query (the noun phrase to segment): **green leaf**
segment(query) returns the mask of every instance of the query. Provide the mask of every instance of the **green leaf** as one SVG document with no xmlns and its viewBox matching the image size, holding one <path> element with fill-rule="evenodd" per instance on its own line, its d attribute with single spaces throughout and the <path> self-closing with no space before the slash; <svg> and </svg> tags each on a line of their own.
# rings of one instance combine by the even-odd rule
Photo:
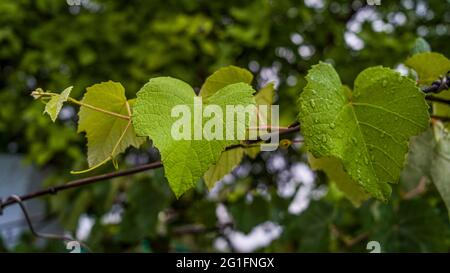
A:
<svg viewBox="0 0 450 273">
<path fill-rule="evenodd" d="M 206 79 L 206 80 L 202 86 L 199 94 L 204 100 L 211 96 L 219 90 L 230 84 L 235 83 L 242 82 L 250 84 L 253 80 L 253 76 L 248 70 L 234 66 L 228 66 L 222 68 L 218 70 Z"/>
<path fill-rule="evenodd" d="M 408 148 L 408 141 L 410 137 L 424 131 L 428 125 L 429 117 L 423 93 L 416 87 L 413 81 L 388 68 L 378 67 L 369 68 L 360 73 L 355 81 L 353 92 L 349 93 L 342 84 L 337 73 L 331 65 L 325 63 L 321 63 L 312 67 L 307 76 L 307 84 L 298 101 L 300 109 L 299 119 L 302 127 L 306 147 L 316 158 L 333 157 L 342 161 L 343 167 L 352 179 L 357 182 L 370 194 L 380 200 L 386 201 L 390 195 L 391 189 L 388 183 L 394 183 L 398 180 Z"/>
<path fill-rule="evenodd" d="M 412 54 L 416 54 L 420 53 L 429 52 L 431 51 L 431 48 L 429 44 L 426 40 L 421 37 L 420 37 L 416 39 L 412 49 Z"/>
<path fill-rule="evenodd" d="M 411 145 L 407 159 L 407 163 L 401 175 L 401 180 L 407 191 L 408 190 L 413 190 L 418 184 L 421 178 L 424 177 L 428 180 L 432 181 L 442 198 L 447 207 L 450 216 L 450 184 L 448 178 L 450 175 L 450 137 L 445 129 L 443 129 L 442 125 L 435 125 L 434 129 L 435 134 L 433 134 L 433 130 L 429 129 L 425 133 L 411 139 Z"/>
<path fill-rule="evenodd" d="M 207 186 L 210 190 L 214 187 L 215 183 L 221 179 L 227 174 L 231 172 L 234 168 L 238 166 L 242 159 L 244 155 L 244 148 L 236 148 L 231 150 L 225 151 L 221 154 L 219 159 L 216 164 L 210 167 L 206 172 L 203 177 Z"/>
<path fill-rule="evenodd" d="M 275 91 L 273 82 L 270 82 L 265 86 L 261 89 L 258 92 L 255 96 L 255 100 L 257 105 L 265 105 L 270 106 L 273 104 L 274 92 Z M 249 157 L 254 159 L 258 155 L 260 151 L 260 147 L 258 145 L 257 147 L 247 148 L 246 147 L 245 152 Z M 260 115 L 260 120 L 265 121 L 267 120 L 270 125 L 270 123 L 271 113 L 269 108 L 267 112 L 267 118 L 262 112 L 258 114 Z"/>
<path fill-rule="evenodd" d="M 94 110 L 85 106 L 81 106 L 78 115 L 79 115 L 78 132 L 86 132 L 86 136 L 88 141 L 88 162 L 90 167 L 94 166 L 112 156 L 114 157 L 123 152 L 130 146 L 138 147 L 147 140 L 141 137 L 137 137 L 132 126 L 129 126 L 113 155 L 112 152 L 118 141 L 127 127 L 128 121 L 105 113 Z M 127 101 L 124 88 L 120 83 L 109 81 L 88 87 L 86 92 L 81 102 L 107 111 L 129 116 L 128 107 L 131 107 L 134 101 Z"/>
<path fill-rule="evenodd" d="M 418 75 L 420 84 L 430 84 L 434 81 L 438 80 L 441 76 L 446 75 L 447 72 L 450 71 L 450 60 L 441 54 L 432 52 L 428 52 L 415 55 L 406 60 L 405 64 L 416 71 Z M 432 103 L 433 107 L 433 114 L 441 116 L 450 116 L 450 106 L 440 103 Z M 445 99 L 450 99 L 450 90 L 446 90 L 434 96 Z"/>
<path fill-rule="evenodd" d="M 165 174 L 172 189 L 177 197 L 181 196 L 184 192 L 193 187 L 198 180 L 218 159 L 227 146 L 239 143 L 239 140 L 207 140 L 203 138 L 199 140 L 188 140 L 184 139 L 176 140 L 171 136 L 171 126 L 180 118 L 171 116 L 172 108 L 180 104 L 188 106 L 190 113 L 194 113 L 194 101 L 195 93 L 191 86 L 180 80 L 168 77 L 152 78 L 137 94 L 132 120 L 138 135 L 148 136 L 152 139 L 155 146 L 159 149 L 164 166 Z M 203 101 L 203 105 L 218 105 L 225 114 L 226 105 L 239 105 L 246 106 L 254 103 L 253 95 L 254 91 L 247 83 L 235 83 L 224 87 Z M 193 127 L 191 133 L 191 139 L 195 130 Z M 195 120 L 191 114 L 191 123 Z M 204 126 L 208 119 L 203 119 Z"/>
<path fill-rule="evenodd" d="M 297 247 L 299 247 L 293 251 L 302 252 L 320 252 L 329 251 L 330 247 L 331 235 L 330 226 L 333 222 L 334 209 L 332 205 L 327 202 L 322 200 L 318 201 L 311 201 L 307 209 L 299 215 L 289 215 L 284 224 L 285 227 L 281 239 L 292 241 L 294 240 L 299 242 Z"/>
<path fill-rule="evenodd" d="M 200 94 L 203 98 L 208 97 L 217 92 L 222 88 L 230 84 L 241 82 L 251 84 L 253 76 L 248 70 L 233 66 L 228 66 L 220 69 L 207 78 L 201 89 Z M 243 148 L 237 148 L 222 153 L 217 163 L 210 167 L 203 177 L 208 188 L 212 189 L 217 181 L 221 179 L 227 174 L 231 172 L 242 160 L 244 153 Z"/>
<path fill-rule="evenodd" d="M 314 158 L 315 157 L 308 153 L 308 160 L 312 169 L 315 170 L 323 170 L 331 181 L 335 183 L 339 190 L 343 192 L 348 199 L 356 206 L 360 206 L 363 201 L 367 200 L 369 196 L 360 185 L 347 174 L 344 169 L 340 160 L 332 157 L 326 157 L 318 159 Z"/>
<path fill-rule="evenodd" d="M 438 53 L 432 52 L 427 52 L 414 55 L 405 61 L 405 65 L 413 69 L 417 72 L 419 79 L 420 84 L 430 84 L 434 81 L 439 79 L 439 78 L 447 73 L 450 69 L 450 60 L 443 55 Z"/>
<path fill-rule="evenodd" d="M 231 205 L 229 209 L 231 215 L 232 215 L 236 228 L 244 233 L 248 233 L 257 225 L 270 220 L 270 209 L 269 202 L 262 197 L 257 195 L 252 198 L 254 199 L 248 202 L 245 197 L 240 199 Z"/>
<path fill-rule="evenodd" d="M 436 146 L 434 150 L 433 159 L 430 171 L 431 177 L 432 180 L 437 189 L 446 205 L 448 212 L 450 218 L 450 179 L 449 181 L 450 173 L 450 135 L 447 134 L 438 141 Z"/>
<path fill-rule="evenodd" d="M 51 98 L 46 104 L 44 111 L 44 113 L 47 113 L 50 117 L 53 122 L 55 122 L 58 115 L 62 108 L 63 104 L 63 103 L 67 101 L 73 86 L 70 86 L 61 92 L 61 94 L 53 96 Z"/>
<path fill-rule="evenodd" d="M 378 241 L 381 245 L 381 252 L 448 252 L 448 248 L 447 241 L 450 235 L 448 222 L 446 223 L 444 218 L 440 217 L 437 210 L 424 199 L 420 198 L 401 202 L 396 206 L 391 204 L 381 205 L 377 212 L 380 214 L 379 220 L 370 227 L 370 239 Z"/>
<path fill-rule="evenodd" d="M 412 137 L 410 141 L 410 145 L 406 163 L 404 168 L 401 173 L 401 185 L 406 191 L 410 191 L 414 189 L 418 186 L 419 182 L 422 177 L 430 178 L 430 168 L 432 164 L 433 155 L 436 144 L 434 137 L 433 132 L 431 128 L 423 133 L 417 136 Z"/>
<path fill-rule="evenodd" d="M 223 178 L 227 174 L 229 173 L 241 162 L 244 155 L 245 154 L 249 155 L 251 158 L 255 158 L 260 152 L 260 146 L 245 148 L 236 148 L 228 151 L 224 151 L 219 159 L 215 165 L 211 166 L 211 168 L 205 173 L 204 178 L 205 182 L 209 189 L 213 188 L 216 182 Z M 258 92 L 254 97 L 257 105 L 272 105 L 274 90 L 274 83 L 269 83 L 264 87 L 258 91 Z M 265 116 L 260 119 L 265 120 Z M 269 117 L 271 112 L 268 112 Z"/>
</svg>

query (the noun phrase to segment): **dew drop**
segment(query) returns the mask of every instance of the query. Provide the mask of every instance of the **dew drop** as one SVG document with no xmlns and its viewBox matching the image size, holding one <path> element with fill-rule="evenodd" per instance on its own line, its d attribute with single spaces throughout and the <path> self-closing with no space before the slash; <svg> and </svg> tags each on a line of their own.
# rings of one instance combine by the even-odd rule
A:
<svg viewBox="0 0 450 273">
<path fill-rule="evenodd" d="M 326 136 L 322 136 L 322 142 L 325 143 L 327 142 L 327 137 Z"/>
<path fill-rule="evenodd" d="M 331 123 L 330 126 L 331 129 L 334 129 L 335 127 L 335 123 Z"/>
<path fill-rule="evenodd" d="M 311 107 L 314 108 L 316 107 L 314 106 L 316 106 L 314 101 L 312 99 L 310 102 Z"/>
</svg>

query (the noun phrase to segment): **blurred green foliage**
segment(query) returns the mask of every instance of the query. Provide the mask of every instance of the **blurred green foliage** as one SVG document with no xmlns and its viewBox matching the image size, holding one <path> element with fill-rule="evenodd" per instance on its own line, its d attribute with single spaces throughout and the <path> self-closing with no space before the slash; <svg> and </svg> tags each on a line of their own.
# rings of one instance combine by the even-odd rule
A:
<svg viewBox="0 0 450 273">
<path fill-rule="evenodd" d="M 350 85 L 361 70 L 374 65 L 396 67 L 409 56 L 416 37 L 423 36 L 434 51 L 449 55 L 450 2 L 446 0 L 421 0 L 383 1 L 381 6 L 367 8 L 364 1 L 302 1 L 290 0 L 222 1 L 190 0 L 140 1 L 84 0 L 80 6 L 70 6 L 63 0 L 0 0 L 0 129 L 0 153 L 17 153 L 26 155 L 27 160 L 48 175 L 43 186 L 62 184 L 74 178 L 68 171 L 86 166 L 84 137 L 76 133 L 76 108 L 66 105 L 59 119 L 54 125 L 49 118 L 42 115 L 43 105 L 32 101 L 29 92 L 37 87 L 58 92 L 70 85 L 74 86 L 72 96 L 79 99 L 87 86 L 109 80 L 121 82 L 127 91 L 127 97 L 134 98 L 137 90 L 152 77 L 166 75 L 181 79 L 198 88 L 206 77 L 218 68 L 230 64 L 249 68 L 257 75 L 254 87 L 260 87 L 275 75 L 277 80 L 277 102 L 280 106 L 282 126 L 294 122 L 297 112 L 294 102 L 305 83 L 304 76 L 312 65 L 323 59 L 333 63 L 344 83 Z M 312 202 L 305 212 L 295 216 L 287 211 L 293 197 L 279 197 L 278 188 L 289 167 L 306 160 L 303 149 L 290 148 L 270 154 L 264 152 L 254 160 L 245 159 L 242 168 L 248 171 L 245 175 L 235 172 L 231 183 L 224 183 L 212 198 L 203 184 L 176 200 L 169 189 L 162 170 L 155 170 L 45 197 L 48 215 L 57 218 L 67 231 L 75 233 L 81 214 L 90 217 L 95 223 L 86 242 L 94 251 L 153 252 L 178 251 L 215 251 L 214 240 L 228 236 L 229 228 L 217 227 L 216 206 L 221 203 L 228 208 L 234 221 L 234 228 L 247 234 L 254 226 L 266 221 L 273 221 L 283 228 L 282 236 L 257 251 L 302 251 L 365 252 L 368 240 L 379 240 L 383 251 L 450 251 L 449 223 L 445 206 L 431 184 L 425 193 L 412 199 L 403 198 L 405 190 L 402 185 L 396 186 L 389 205 L 369 200 L 357 209 L 330 185 L 326 196 Z M 127 155 L 122 157 L 121 168 L 159 159 L 157 152 L 148 145 L 139 150 L 130 149 Z M 66 251 L 62 243 L 32 244 L 37 240 L 25 233 L 14 251 Z M 286 167 L 275 170 L 266 167 L 274 157 L 285 158 Z M 121 211 L 122 221 L 104 221 L 105 215 L 116 210 Z M 314 188 L 319 189 L 328 185 L 323 174 L 319 172 Z M 357 45 L 352 47 L 348 40 L 357 35 Z M 365 14 L 369 18 L 362 22 L 357 21 Z M 108 172 L 109 168 L 103 168 L 96 173 Z"/>
</svg>

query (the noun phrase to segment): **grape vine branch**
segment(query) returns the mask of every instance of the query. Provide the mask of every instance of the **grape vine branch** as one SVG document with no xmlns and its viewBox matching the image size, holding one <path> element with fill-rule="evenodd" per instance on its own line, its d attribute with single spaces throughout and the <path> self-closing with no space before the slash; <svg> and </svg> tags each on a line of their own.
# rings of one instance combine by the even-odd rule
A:
<svg viewBox="0 0 450 273">
<path fill-rule="evenodd" d="M 0 215 L 2 214 L 4 209 L 14 204 L 19 203 L 18 200 L 25 201 L 47 195 L 53 195 L 58 193 L 58 192 L 104 181 L 114 178 L 132 175 L 149 170 L 163 167 L 162 161 L 157 161 L 151 163 L 139 165 L 125 170 L 111 172 L 99 175 L 73 180 L 62 185 L 51 187 L 20 196 L 12 195 L 4 199 L 0 198 Z M 296 122 L 286 128 L 280 128 L 279 131 L 280 136 L 285 136 L 292 133 L 300 131 L 300 124 Z M 227 147 L 226 150 L 230 150 L 238 148 L 245 148 L 261 142 L 261 139 L 247 141 Z M 431 96 L 427 96 L 426 100 L 431 101 L 445 103 L 450 103 L 450 101 Z M 431 92 L 430 91 L 432 86 L 434 93 L 436 90 L 437 83 L 430 86 L 426 86 L 421 89 L 425 93 Z M 111 114 L 120 118 L 129 119 L 129 116 L 126 116 L 115 113 L 105 113 L 107 114 Z M 432 118 L 448 121 L 448 117 L 435 116 L 431 115 Z M 76 104 L 80 104 L 81 102 L 71 99 L 70 101 Z M 441 84 L 438 89 L 442 89 L 442 84 Z"/>
</svg>

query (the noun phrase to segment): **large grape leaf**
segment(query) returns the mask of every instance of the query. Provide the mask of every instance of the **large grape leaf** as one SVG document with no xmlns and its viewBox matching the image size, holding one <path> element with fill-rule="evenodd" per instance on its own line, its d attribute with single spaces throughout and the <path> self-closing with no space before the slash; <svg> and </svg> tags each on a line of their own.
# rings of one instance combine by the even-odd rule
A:
<svg viewBox="0 0 450 273">
<path fill-rule="evenodd" d="M 160 152 L 165 171 L 169 184 L 177 197 L 181 196 L 184 192 L 193 187 L 198 180 L 218 159 L 227 146 L 239 143 L 239 140 L 207 140 L 203 138 L 199 140 L 189 140 L 184 139 L 176 140 L 171 136 L 171 126 L 180 118 L 171 116 L 172 108 L 178 105 L 185 105 L 189 107 L 191 113 L 194 113 L 194 101 L 195 93 L 191 86 L 182 81 L 168 77 L 152 78 L 148 83 L 144 85 L 138 93 L 133 113 L 132 120 L 138 135 L 149 136 Z M 255 103 L 253 96 L 254 90 L 247 84 L 241 82 L 227 85 L 203 101 L 203 105 L 218 105 L 225 114 L 226 105 L 238 105 L 247 106 Z M 195 128 L 191 129 L 191 139 L 193 139 Z M 203 119 L 203 124 L 208 120 Z"/>
<path fill-rule="evenodd" d="M 137 137 L 132 126 L 127 127 L 128 122 L 127 120 L 112 116 L 92 109 L 85 106 L 81 106 L 78 115 L 79 115 L 78 132 L 86 132 L 88 151 L 88 162 L 90 167 L 94 166 L 108 158 L 113 157 L 123 152 L 130 146 L 139 147 L 146 139 L 142 137 Z M 134 101 L 127 101 L 124 88 L 120 83 L 109 81 L 89 86 L 81 102 L 107 111 L 129 116 L 127 107 L 131 107 Z M 127 130 L 114 153 L 112 154 L 113 150 L 126 128 Z"/>
<path fill-rule="evenodd" d="M 410 137 L 419 133 L 427 128 L 429 119 L 428 108 L 423 95 L 412 80 L 402 76 L 391 69 L 380 67 L 369 68 L 360 73 L 355 81 L 353 92 L 348 91 L 342 84 L 337 73 L 331 65 L 325 63 L 321 63 L 312 67 L 307 76 L 307 84 L 298 101 L 300 109 L 299 118 L 306 147 L 316 158 L 333 157 L 341 160 L 344 168 L 351 178 L 361 185 L 364 190 L 376 198 L 385 202 L 390 195 L 391 189 L 388 183 L 397 182 L 401 171 L 408 148 L 408 142 Z"/>
<path fill-rule="evenodd" d="M 47 102 L 45 107 L 44 112 L 48 114 L 53 122 L 55 122 L 58 115 L 62 108 L 63 104 L 63 103 L 67 101 L 71 91 L 73 87 L 71 86 L 60 92 L 62 93 L 51 97 L 51 99 Z"/>
</svg>

